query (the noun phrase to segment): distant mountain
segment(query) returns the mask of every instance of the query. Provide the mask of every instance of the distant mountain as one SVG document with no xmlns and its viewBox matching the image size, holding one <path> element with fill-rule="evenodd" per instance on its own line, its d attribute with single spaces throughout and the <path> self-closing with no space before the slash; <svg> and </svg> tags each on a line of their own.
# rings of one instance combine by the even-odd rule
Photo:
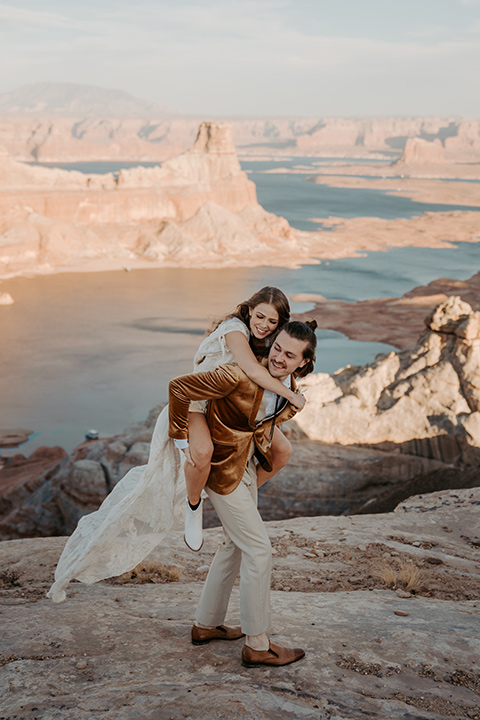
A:
<svg viewBox="0 0 480 720">
<path fill-rule="evenodd" d="M 24 86 L 8 93 L 0 94 L 0 115 L 18 115 L 96 117 L 141 117 L 167 115 L 171 116 L 179 114 L 159 104 L 142 100 L 120 90 L 106 89 L 93 86 L 64 83 L 38 83 Z"/>
</svg>

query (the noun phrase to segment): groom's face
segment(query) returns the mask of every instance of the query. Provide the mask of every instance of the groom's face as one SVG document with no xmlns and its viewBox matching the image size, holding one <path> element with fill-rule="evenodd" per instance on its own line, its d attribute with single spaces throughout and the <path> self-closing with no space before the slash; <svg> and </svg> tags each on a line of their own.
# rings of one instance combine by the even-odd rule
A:
<svg viewBox="0 0 480 720">
<path fill-rule="evenodd" d="M 299 368 L 304 366 L 308 360 L 304 360 L 303 353 L 307 346 L 307 342 L 293 338 L 284 331 L 280 331 L 270 350 L 268 357 L 268 370 L 273 377 L 283 380 L 289 375 Z"/>
</svg>

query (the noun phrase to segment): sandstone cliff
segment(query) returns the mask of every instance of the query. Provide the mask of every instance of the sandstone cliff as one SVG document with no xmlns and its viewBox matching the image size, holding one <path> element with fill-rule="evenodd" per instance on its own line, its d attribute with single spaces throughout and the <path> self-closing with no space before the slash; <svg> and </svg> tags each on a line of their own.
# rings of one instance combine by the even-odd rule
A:
<svg viewBox="0 0 480 720">
<path fill-rule="evenodd" d="M 442 142 L 449 157 L 471 162 L 472 157 L 480 157 L 480 122 L 476 119 L 429 117 L 391 118 L 273 117 L 269 118 L 231 118 L 235 144 L 243 154 L 279 154 L 360 156 L 367 157 L 372 153 L 401 153 L 407 139 L 416 137 L 431 141 L 438 140 Z M 75 117 L 46 117 L 39 112 L 34 118 L 18 112 L 16 117 L 8 116 L 0 117 L 0 140 L 17 159 L 44 162 L 105 161 L 111 160 L 160 161 L 173 157 L 189 147 L 194 140 L 200 118 L 152 116 L 140 112 L 134 117 L 127 118 L 110 114 L 94 117 L 79 114 Z"/>
<path fill-rule="evenodd" d="M 401 349 L 413 347 L 425 327 L 425 317 L 450 296 L 457 296 L 470 305 L 474 311 L 480 311 L 480 271 L 467 280 L 458 280 L 444 277 L 433 281 L 427 285 L 414 288 L 399 298 L 389 297 L 350 302 L 334 300 L 311 294 L 299 294 L 291 296 L 292 301 L 315 303 L 314 308 L 298 316 L 302 320 L 314 318 L 320 328 L 336 330 L 343 333 L 353 340 L 385 343 Z"/>
</svg>

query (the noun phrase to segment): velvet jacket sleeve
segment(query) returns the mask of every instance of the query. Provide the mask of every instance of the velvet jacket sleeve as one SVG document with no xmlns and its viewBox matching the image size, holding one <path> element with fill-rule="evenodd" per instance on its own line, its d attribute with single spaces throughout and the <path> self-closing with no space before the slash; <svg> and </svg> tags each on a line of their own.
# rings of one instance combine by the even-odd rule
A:
<svg viewBox="0 0 480 720">
<path fill-rule="evenodd" d="M 176 378 L 169 383 L 169 436 L 174 439 L 188 438 L 188 414 L 190 402 L 192 401 L 225 397 L 236 388 L 241 378 L 237 366 L 228 364 L 219 366 L 212 371 L 193 373 Z"/>
</svg>

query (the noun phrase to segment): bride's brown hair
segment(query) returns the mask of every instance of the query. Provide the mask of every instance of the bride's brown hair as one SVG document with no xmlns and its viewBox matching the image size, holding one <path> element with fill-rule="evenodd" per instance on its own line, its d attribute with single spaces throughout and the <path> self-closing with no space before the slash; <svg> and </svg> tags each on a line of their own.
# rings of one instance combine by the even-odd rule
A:
<svg viewBox="0 0 480 720">
<path fill-rule="evenodd" d="M 266 338 L 267 341 L 290 320 L 290 307 L 288 299 L 280 289 L 272 286 L 265 286 L 255 293 L 248 299 L 238 305 L 234 311 L 213 324 L 209 331 L 209 334 L 215 330 L 223 321 L 234 317 L 242 320 L 249 330 L 250 328 L 250 311 L 262 303 L 271 304 L 276 310 L 279 317 L 278 325 L 274 332 Z M 250 344 L 253 350 L 256 355 L 267 355 L 269 348 L 264 341 L 258 341 L 252 335 L 250 339 Z"/>
</svg>

